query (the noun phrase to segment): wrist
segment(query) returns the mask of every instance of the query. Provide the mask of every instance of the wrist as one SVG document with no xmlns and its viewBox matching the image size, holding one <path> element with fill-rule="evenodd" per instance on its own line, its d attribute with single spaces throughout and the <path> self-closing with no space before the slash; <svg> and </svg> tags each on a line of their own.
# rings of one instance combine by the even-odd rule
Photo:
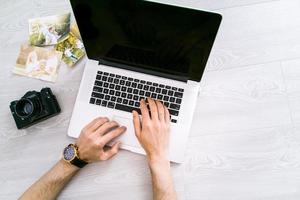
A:
<svg viewBox="0 0 300 200">
<path fill-rule="evenodd" d="M 61 164 L 64 169 L 65 170 L 70 171 L 74 171 L 74 172 L 79 170 L 82 169 L 70 163 L 63 159 L 62 159 L 58 162 Z"/>
<path fill-rule="evenodd" d="M 168 167 L 170 166 L 170 162 L 167 158 L 166 156 L 152 156 L 154 155 L 150 156 L 147 157 L 149 166 L 154 168 L 156 167 L 161 168 L 159 167 L 164 167 L 164 166 Z"/>
</svg>

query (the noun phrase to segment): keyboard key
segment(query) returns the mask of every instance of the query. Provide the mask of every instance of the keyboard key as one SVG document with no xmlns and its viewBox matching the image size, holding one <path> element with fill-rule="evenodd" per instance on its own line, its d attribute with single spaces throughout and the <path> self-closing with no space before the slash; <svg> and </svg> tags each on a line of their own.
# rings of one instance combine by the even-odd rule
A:
<svg viewBox="0 0 300 200">
<path fill-rule="evenodd" d="M 163 95 L 159 94 L 158 94 L 157 98 L 158 100 L 162 100 L 163 99 Z"/>
<path fill-rule="evenodd" d="M 106 107 L 107 105 L 107 101 L 103 100 L 101 104 L 101 106 L 102 106 Z"/>
<path fill-rule="evenodd" d="M 122 98 L 126 98 L 127 94 L 123 92 L 122 92 L 121 96 Z"/>
<path fill-rule="evenodd" d="M 125 81 L 124 80 L 120 80 L 120 85 L 125 85 Z"/>
<path fill-rule="evenodd" d="M 118 79 L 114 79 L 114 83 L 117 84 L 119 84 L 119 80 Z"/>
<path fill-rule="evenodd" d="M 139 99 L 140 98 L 136 95 L 134 95 L 133 98 L 133 100 L 138 101 Z"/>
<path fill-rule="evenodd" d="M 125 80 L 128 78 L 124 76 L 123 77 L 122 75 L 122 79 Z"/>
<path fill-rule="evenodd" d="M 115 96 L 119 97 L 121 94 L 121 92 L 117 91 L 115 92 Z"/>
<path fill-rule="evenodd" d="M 157 95 L 156 93 L 152 93 L 151 96 L 151 98 L 156 99 Z"/>
<path fill-rule="evenodd" d="M 172 124 L 173 123 L 177 123 L 177 120 L 175 119 L 171 119 Z"/>
<path fill-rule="evenodd" d="M 104 98 L 104 95 L 102 94 L 93 92 L 92 95 L 92 97 L 94 97 L 102 99 Z"/>
<path fill-rule="evenodd" d="M 106 81 L 103 85 L 104 88 L 108 88 L 109 85 Z"/>
<path fill-rule="evenodd" d="M 166 85 L 159 84 L 160 89 L 161 88 L 164 88 L 165 86 Z"/>
<path fill-rule="evenodd" d="M 171 87 L 169 86 L 164 87 L 167 89 L 171 89 Z"/>
<path fill-rule="evenodd" d="M 121 86 L 117 85 L 116 84 L 115 89 L 119 91 L 121 88 Z"/>
<path fill-rule="evenodd" d="M 152 85 L 152 83 L 148 81 L 145 83 L 148 85 Z"/>
<path fill-rule="evenodd" d="M 128 78 L 128 81 L 133 81 L 133 78 Z"/>
<path fill-rule="evenodd" d="M 115 74 L 110 73 L 109 76 L 114 77 L 115 77 Z"/>
<path fill-rule="evenodd" d="M 122 92 L 126 92 L 127 88 L 124 86 L 122 86 L 121 89 Z"/>
<path fill-rule="evenodd" d="M 178 116 L 179 112 L 179 111 L 169 109 L 169 112 L 171 115 Z"/>
<path fill-rule="evenodd" d="M 127 96 L 128 97 L 126 98 L 131 100 L 133 97 L 133 95 L 132 94 L 128 94 Z"/>
<path fill-rule="evenodd" d="M 146 81 L 142 80 L 139 82 L 142 84 L 146 84 Z"/>
<path fill-rule="evenodd" d="M 155 87 L 151 86 L 150 89 L 151 92 L 154 92 L 155 91 Z"/>
<path fill-rule="evenodd" d="M 180 88 L 179 87 L 178 91 L 183 93 L 184 91 L 184 89 Z"/>
<path fill-rule="evenodd" d="M 170 90 L 169 89 L 168 94 L 169 96 L 173 96 L 174 92 Z"/>
<path fill-rule="evenodd" d="M 166 89 L 162 89 L 162 92 L 161 93 L 165 95 L 166 93 L 167 95 L 167 90 Z"/>
<path fill-rule="evenodd" d="M 125 84 L 128 88 L 131 84 L 131 82 L 130 81 L 126 81 L 126 84 Z"/>
<path fill-rule="evenodd" d="M 156 93 L 161 93 L 161 88 L 156 88 Z"/>
<path fill-rule="evenodd" d="M 141 82 L 137 79 L 134 79 L 134 82 L 139 83 L 137 82 Z"/>
<path fill-rule="evenodd" d="M 104 88 L 98 87 L 95 86 L 93 89 L 94 92 L 102 93 L 103 89 Z"/>
<path fill-rule="evenodd" d="M 97 75 L 96 78 L 97 80 L 101 80 L 102 76 L 101 75 Z"/>
<path fill-rule="evenodd" d="M 117 98 L 117 102 L 120 103 L 122 103 L 122 98 Z"/>
<path fill-rule="evenodd" d="M 114 90 L 110 90 L 109 93 L 112 97 L 115 93 L 115 91 Z"/>
<path fill-rule="evenodd" d="M 177 104 L 181 104 L 182 100 L 179 98 L 177 98 L 176 101 Z"/>
<path fill-rule="evenodd" d="M 116 103 L 110 102 L 109 102 L 107 106 L 109 108 L 114 108 L 115 104 Z"/>
<path fill-rule="evenodd" d="M 142 90 L 140 90 L 139 95 L 144 96 L 145 94 L 146 93 Z"/>
<path fill-rule="evenodd" d="M 105 88 L 103 91 L 104 94 L 108 94 L 109 90 Z"/>
<path fill-rule="evenodd" d="M 170 106 L 171 109 L 178 110 L 180 109 L 180 105 L 171 103 Z"/>
<path fill-rule="evenodd" d="M 104 73 L 102 71 L 98 71 L 97 74 L 101 74 L 100 75 Z"/>
<path fill-rule="evenodd" d="M 150 97 L 151 95 L 151 93 L 150 92 L 146 92 L 145 95 L 146 97 Z"/>
<path fill-rule="evenodd" d="M 168 108 L 169 107 L 169 103 L 168 102 L 164 102 L 164 105 Z"/>
<path fill-rule="evenodd" d="M 131 106 L 128 106 L 120 104 L 116 104 L 115 109 L 120 110 L 127 112 L 131 112 L 130 113 L 134 110 L 136 110 L 140 115 L 141 113 L 140 109 L 135 108 Z"/>
<path fill-rule="evenodd" d="M 140 102 L 135 102 L 134 106 L 135 105 L 136 108 L 137 106 L 139 109 L 140 106 Z"/>
<path fill-rule="evenodd" d="M 90 98 L 90 102 L 91 104 L 95 104 L 96 99 L 94 98 Z"/>
<path fill-rule="evenodd" d="M 133 92 L 133 94 L 138 94 L 138 89 L 134 89 Z"/>
<path fill-rule="evenodd" d="M 96 100 L 96 105 L 101 105 L 101 100 L 99 99 Z"/>
<path fill-rule="evenodd" d="M 130 106 L 134 106 L 134 101 L 130 100 L 129 103 Z"/>
<path fill-rule="evenodd" d="M 144 85 L 143 89 L 146 90 L 150 89 L 149 88 L 149 86 L 148 85 Z"/>
<path fill-rule="evenodd" d="M 176 87 L 172 87 L 172 90 L 177 91 L 177 88 Z"/>
<path fill-rule="evenodd" d="M 109 87 L 110 89 L 114 89 L 115 87 L 115 85 L 114 84 L 110 84 Z"/>
<path fill-rule="evenodd" d="M 108 76 L 110 74 L 106 72 L 102 73 L 106 76 Z"/>
<path fill-rule="evenodd" d="M 122 77 L 120 75 L 116 75 L 116 78 L 120 79 Z"/>
<path fill-rule="evenodd" d="M 142 89 L 143 87 L 143 85 L 142 84 L 138 84 L 138 89 Z"/>
<path fill-rule="evenodd" d="M 101 86 L 99 87 L 103 86 L 103 82 L 99 81 L 95 81 L 95 85 L 97 86 Z"/>
<path fill-rule="evenodd" d="M 106 76 L 102 76 L 102 81 L 107 81 L 107 77 Z"/>
<path fill-rule="evenodd" d="M 131 88 L 127 88 L 127 92 L 130 93 L 134 92 L 133 91 L 133 89 Z"/>
<path fill-rule="evenodd" d="M 165 101 L 169 101 L 169 97 L 168 96 L 164 96 L 163 99 Z"/>
<path fill-rule="evenodd" d="M 116 97 L 114 96 L 112 96 L 111 99 L 112 102 L 115 102 L 116 101 Z"/>
<path fill-rule="evenodd" d="M 170 97 L 170 100 L 169 101 L 173 103 L 174 101 L 175 103 L 175 98 L 174 97 Z"/>
<path fill-rule="evenodd" d="M 159 85 L 156 83 L 151 84 L 156 87 Z"/>
<path fill-rule="evenodd" d="M 123 102 L 122 103 L 126 105 L 127 103 L 128 105 L 128 100 L 127 99 L 123 99 Z"/>
<path fill-rule="evenodd" d="M 183 96 L 183 93 L 177 92 L 175 92 L 174 96 L 180 98 L 184 97 Z"/>
<path fill-rule="evenodd" d="M 112 83 L 113 82 L 113 78 L 111 77 L 109 77 L 108 80 L 108 82 Z"/>
<path fill-rule="evenodd" d="M 110 100 L 110 96 L 109 95 L 105 95 L 105 100 Z"/>
<path fill-rule="evenodd" d="M 132 88 L 136 88 L 137 87 L 137 83 L 132 83 L 131 86 Z"/>
</svg>

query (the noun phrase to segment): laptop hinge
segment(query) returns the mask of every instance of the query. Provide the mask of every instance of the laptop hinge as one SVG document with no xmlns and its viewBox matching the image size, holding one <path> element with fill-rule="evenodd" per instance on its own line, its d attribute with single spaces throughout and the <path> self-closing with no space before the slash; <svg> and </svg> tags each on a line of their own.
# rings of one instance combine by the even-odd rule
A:
<svg viewBox="0 0 300 200">
<path fill-rule="evenodd" d="M 169 74 L 161 72 L 151 70 L 140 68 L 137 66 L 131 65 L 133 66 L 127 65 L 129 64 L 119 63 L 115 62 L 101 59 L 99 61 L 99 65 L 106 65 L 112 67 L 124 69 L 133 71 L 143 73 L 149 74 L 161 77 L 175 80 L 185 82 L 189 81 L 187 77 L 171 74 Z"/>
</svg>

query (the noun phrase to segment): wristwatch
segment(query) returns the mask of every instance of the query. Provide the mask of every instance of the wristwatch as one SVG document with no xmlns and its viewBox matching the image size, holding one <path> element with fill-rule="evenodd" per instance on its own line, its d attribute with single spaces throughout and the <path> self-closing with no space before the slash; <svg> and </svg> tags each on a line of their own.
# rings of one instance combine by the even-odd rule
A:
<svg viewBox="0 0 300 200">
<path fill-rule="evenodd" d="M 82 168 L 89 163 L 85 161 L 80 159 L 79 157 L 78 148 L 76 145 L 77 144 L 69 144 L 63 151 L 63 159 L 67 162 L 71 163 L 71 164 L 76 166 L 80 168 Z"/>
</svg>

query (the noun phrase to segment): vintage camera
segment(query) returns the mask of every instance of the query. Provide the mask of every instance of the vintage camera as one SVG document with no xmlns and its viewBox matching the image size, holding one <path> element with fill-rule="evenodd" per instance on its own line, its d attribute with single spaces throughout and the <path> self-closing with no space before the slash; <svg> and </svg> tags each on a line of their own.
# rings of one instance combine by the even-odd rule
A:
<svg viewBox="0 0 300 200">
<path fill-rule="evenodd" d="M 53 94 L 50 88 L 43 88 L 40 92 L 34 91 L 29 91 L 19 100 L 11 102 L 10 106 L 11 112 L 14 118 L 16 125 L 18 129 L 25 128 L 42 121 L 47 119 L 60 113 L 61 110 L 56 98 Z"/>
</svg>

